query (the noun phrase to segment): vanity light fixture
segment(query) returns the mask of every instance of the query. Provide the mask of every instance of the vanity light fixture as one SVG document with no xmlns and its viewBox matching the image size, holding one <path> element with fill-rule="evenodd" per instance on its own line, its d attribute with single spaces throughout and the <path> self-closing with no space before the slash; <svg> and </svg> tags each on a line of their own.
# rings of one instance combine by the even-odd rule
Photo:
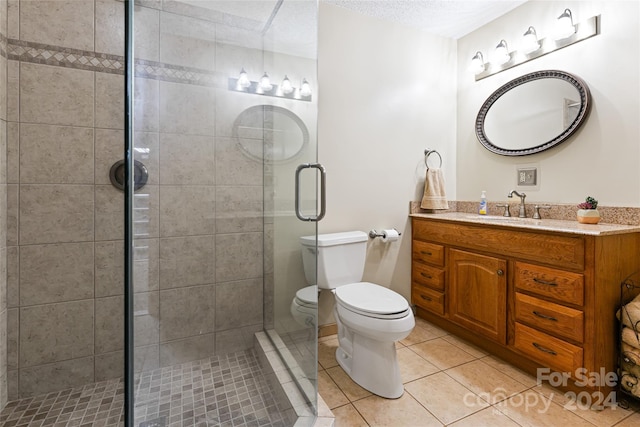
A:
<svg viewBox="0 0 640 427">
<path fill-rule="evenodd" d="M 264 92 L 269 92 L 273 89 L 273 85 L 270 83 L 270 79 L 267 73 L 265 71 L 264 73 L 260 80 L 259 85 L 259 89 L 263 91 Z"/>
<path fill-rule="evenodd" d="M 280 86 L 280 89 L 283 94 L 289 94 L 293 92 L 293 87 L 287 75 L 286 74 Z"/>
<path fill-rule="evenodd" d="M 485 65 L 482 53 L 478 50 L 472 58 L 471 63 L 471 68 L 473 72 L 477 75 L 485 70 Z"/>
<path fill-rule="evenodd" d="M 258 81 L 252 81 L 243 67 L 241 70 L 237 78 L 231 77 L 228 78 L 228 90 L 236 92 L 290 99 L 310 102 L 312 100 L 311 96 L 312 92 L 311 85 L 304 77 L 299 88 L 294 88 L 287 74 L 285 75 L 280 85 L 276 85 L 272 84 L 269 75 L 266 71 Z"/>
<path fill-rule="evenodd" d="M 248 77 L 247 73 L 243 67 L 240 72 L 239 77 L 237 81 L 237 87 L 241 90 L 245 90 L 251 86 L 251 83 Z"/>
<path fill-rule="evenodd" d="M 556 32 L 555 36 L 556 40 L 560 40 L 565 39 L 571 36 L 576 33 L 576 28 L 573 23 L 572 14 L 571 10 L 567 8 L 563 12 L 557 19 L 556 26 Z"/>
<path fill-rule="evenodd" d="M 534 26 L 529 26 L 523 37 L 523 43 L 518 51 L 509 52 L 506 41 L 501 40 L 496 48 L 491 62 L 484 63 L 482 68 L 473 65 L 481 63 L 482 57 L 479 50 L 472 59 L 472 69 L 477 81 L 550 53 L 600 34 L 600 14 L 574 25 L 571 10 L 566 8 L 563 13 L 559 16 L 557 22 L 556 33 L 546 38 L 538 38 Z"/>
<path fill-rule="evenodd" d="M 496 64 L 501 65 L 507 63 L 511 58 L 506 42 L 503 38 L 496 47 L 493 56 L 493 60 Z"/>
<path fill-rule="evenodd" d="M 537 36 L 536 30 L 533 26 L 529 26 L 529 27 L 523 36 L 522 53 L 529 54 L 541 48 L 541 46 Z"/>
<path fill-rule="evenodd" d="M 309 98 L 311 95 L 311 87 L 309 83 L 306 79 L 307 78 L 303 78 L 300 89 L 299 93 L 301 97 Z"/>
</svg>

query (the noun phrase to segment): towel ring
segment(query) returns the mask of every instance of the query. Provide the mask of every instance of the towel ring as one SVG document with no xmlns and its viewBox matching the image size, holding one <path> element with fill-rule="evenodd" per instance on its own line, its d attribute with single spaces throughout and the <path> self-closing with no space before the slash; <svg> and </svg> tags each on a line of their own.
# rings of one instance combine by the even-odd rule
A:
<svg viewBox="0 0 640 427">
<path fill-rule="evenodd" d="M 427 169 L 428 170 L 429 170 L 428 161 L 428 159 L 431 154 L 435 154 L 438 156 L 440 163 L 439 167 L 442 167 L 442 158 L 439 152 L 435 150 L 425 149 L 424 154 L 425 152 L 425 165 Z"/>
</svg>

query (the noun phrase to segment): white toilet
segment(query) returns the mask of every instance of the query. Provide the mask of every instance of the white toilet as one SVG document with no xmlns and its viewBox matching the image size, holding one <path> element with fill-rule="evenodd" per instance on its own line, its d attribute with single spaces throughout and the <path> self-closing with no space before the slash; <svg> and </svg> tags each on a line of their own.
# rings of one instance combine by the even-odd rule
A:
<svg viewBox="0 0 640 427">
<path fill-rule="evenodd" d="M 298 324 L 307 328 L 316 328 L 317 320 L 318 294 L 318 290 L 315 285 L 311 285 L 298 290 L 291 304 L 290 310 L 294 319 Z"/>
<path fill-rule="evenodd" d="M 336 352 L 336 359 L 345 372 L 359 385 L 375 394 L 387 398 L 398 398 L 404 393 L 396 353 L 395 342 L 408 336 L 415 326 L 413 313 L 406 299 L 390 289 L 368 282 L 360 282 L 364 271 L 368 235 L 361 231 L 317 235 L 317 284 L 319 289 L 331 289 L 335 296 L 334 313 L 338 327 L 339 347 Z M 312 284 L 316 275 L 316 236 L 300 237 L 302 246 L 303 262 L 307 281 Z"/>
</svg>

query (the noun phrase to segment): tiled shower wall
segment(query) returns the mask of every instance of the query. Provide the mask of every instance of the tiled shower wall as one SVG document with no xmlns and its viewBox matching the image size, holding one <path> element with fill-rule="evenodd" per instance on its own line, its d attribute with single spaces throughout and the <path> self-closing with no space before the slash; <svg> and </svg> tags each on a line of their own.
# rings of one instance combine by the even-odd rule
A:
<svg viewBox="0 0 640 427">
<path fill-rule="evenodd" d="M 123 3 L 115 0 L 9 0 L 7 164 L 8 220 L 7 250 L 8 268 L 8 375 L 10 399 L 22 397 L 121 376 L 123 356 L 123 194 L 109 183 L 109 167 L 123 156 Z M 264 70 L 258 23 L 175 2 L 146 1 L 136 7 L 136 37 L 135 122 L 136 159 L 146 163 L 150 181 L 136 195 L 135 304 L 136 368 L 146 370 L 252 347 L 254 332 L 263 329 L 263 165 L 243 155 L 230 136 L 234 119 L 244 109 L 263 102 L 260 96 L 227 92 L 227 76 L 235 76 L 242 65 L 254 75 Z M 233 45 L 237 39 L 250 47 Z M 233 23 L 233 28 L 215 23 Z"/>
<path fill-rule="evenodd" d="M 3 408 L 7 401 L 7 322 L 7 310 L 6 255 L 6 174 L 6 145 L 7 113 L 6 104 L 7 82 L 7 0 L 0 0 L 0 408 Z"/>
</svg>

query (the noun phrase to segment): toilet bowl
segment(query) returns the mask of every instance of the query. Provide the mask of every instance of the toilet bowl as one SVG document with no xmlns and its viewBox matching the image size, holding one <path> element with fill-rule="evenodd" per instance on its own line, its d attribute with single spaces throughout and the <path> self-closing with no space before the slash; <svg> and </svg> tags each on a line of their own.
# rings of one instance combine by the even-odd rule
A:
<svg viewBox="0 0 640 427">
<path fill-rule="evenodd" d="M 338 328 L 338 339 L 339 345 L 336 354 L 337 361 L 342 368 L 356 383 L 373 393 L 386 398 L 397 398 L 402 396 L 404 390 L 397 360 L 395 342 L 409 336 L 415 325 L 415 319 L 407 301 L 403 296 L 385 287 L 369 282 L 361 282 L 366 254 L 367 234 L 361 231 L 317 235 L 300 238 L 303 249 L 303 262 L 308 281 L 316 279 L 316 261 L 318 289 L 330 289 L 335 297 L 334 314 Z"/>
<path fill-rule="evenodd" d="M 339 346 L 336 352 L 336 359 L 345 372 L 360 386 L 380 396 L 387 398 L 397 398 L 403 395 L 403 387 L 397 359 L 395 342 L 408 337 L 415 325 L 415 319 L 407 301 L 403 297 L 387 288 L 368 282 L 359 282 L 341 287 L 335 290 L 336 301 L 334 312 L 338 325 L 338 334 Z"/>
<path fill-rule="evenodd" d="M 300 289 L 297 291 L 295 296 L 291 303 L 290 311 L 294 319 L 298 324 L 307 328 L 315 328 L 317 324 L 318 291 L 314 284 Z"/>
</svg>

